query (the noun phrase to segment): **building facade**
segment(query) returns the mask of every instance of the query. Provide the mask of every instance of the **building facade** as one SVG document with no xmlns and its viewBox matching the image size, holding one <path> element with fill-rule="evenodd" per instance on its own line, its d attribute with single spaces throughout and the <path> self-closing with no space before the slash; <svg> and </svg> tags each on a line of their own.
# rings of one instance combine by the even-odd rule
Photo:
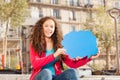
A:
<svg viewBox="0 0 120 80">
<path fill-rule="evenodd" d="M 12 39 L 13 43 L 15 42 L 13 41 L 17 41 L 18 44 L 14 44 L 15 50 L 14 48 L 9 48 L 10 51 L 13 50 L 15 51 L 17 48 L 21 48 L 20 50 L 23 55 L 23 60 L 25 68 L 25 73 L 29 73 L 28 67 L 30 66 L 28 58 L 29 52 L 29 41 L 28 36 L 29 38 L 30 31 L 32 27 L 36 22 L 38 20 L 43 17 L 47 16 L 51 16 L 57 19 L 61 28 L 63 32 L 63 35 L 65 35 L 73 30 L 77 31 L 81 30 L 81 27 L 83 27 L 85 22 L 90 19 L 93 19 L 95 14 L 96 13 L 94 13 L 99 6 L 103 6 L 105 8 L 109 9 L 114 7 L 119 8 L 120 8 L 120 0 L 27 0 L 28 4 L 29 4 L 29 8 L 30 14 L 28 18 L 26 20 L 21 26 L 20 28 L 15 30 L 11 29 L 9 29 L 8 42 L 11 41 L 10 39 Z M 5 44 L 2 44 L 3 39 L 1 37 L 0 41 L 1 41 L 0 45 L 1 45 L 0 49 L 2 54 L 3 47 L 2 46 Z M 17 35 L 12 35 L 15 33 Z M 27 61 L 26 59 L 27 57 Z"/>
<path fill-rule="evenodd" d="M 97 9 L 97 8 L 101 6 L 105 8 L 106 9 L 110 9 L 114 7 L 116 8 L 120 8 L 120 1 L 118 0 L 108 0 L 110 1 L 106 0 L 28 0 L 29 5 L 29 9 L 31 13 L 30 16 L 31 17 L 27 20 L 26 21 L 23 26 L 25 27 L 25 25 L 29 26 L 33 26 L 37 20 L 43 17 L 47 16 L 51 16 L 55 18 L 56 18 L 59 23 L 60 27 L 62 28 L 63 34 L 64 35 L 65 35 L 73 30 L 77 31 L 81 30 L 81 27 L 83 27 L 85 22 L 86 22 L 90 19 L 94 19 L 95 14 L 96 16 L 95 12 Z M 105 56 L 106 56 L 104 53 L 102 56 L 101 54 L 99 61 L 95 61 L 98 63 L 100 62 L 103 66 L 106 65 L 105 60 Z M 108 61 L 113 63 L 115 62 L 114 58 L 115 60 L 115 55 L 110 55 L 111 61 Z M 26 50 L 29 52 L 29 49 Z M 113 64 L 111 64 L 112 66 L 113 68 Z M 28 43 L 27 43 L 28 45 L 30 44 Z"/>
</svg>

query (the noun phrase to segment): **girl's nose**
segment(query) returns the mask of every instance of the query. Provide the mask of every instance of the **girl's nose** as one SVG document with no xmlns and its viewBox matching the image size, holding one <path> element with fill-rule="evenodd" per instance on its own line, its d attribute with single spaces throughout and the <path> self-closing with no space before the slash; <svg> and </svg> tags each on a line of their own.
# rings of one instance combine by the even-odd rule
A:
<svg viewBox="0 0 120 80">
<path fill-rule="evenodd" d="M 49 26 L 49 30 L 52 30 L 51 26 L 50 28 Z"/>
</svg>

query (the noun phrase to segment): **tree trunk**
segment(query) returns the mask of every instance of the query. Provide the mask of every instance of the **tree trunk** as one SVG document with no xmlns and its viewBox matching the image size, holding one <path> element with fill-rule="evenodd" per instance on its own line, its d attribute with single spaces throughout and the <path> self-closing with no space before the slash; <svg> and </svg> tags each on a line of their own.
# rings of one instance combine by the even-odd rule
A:
<svg viewBox="0 0 120 80">
<path fill-rule="evenodd" d="M 6 62 L 7 50 L 7 39 L 8 27 L 9 20 L 7 20 L 6 23 L 6 28 L 4 41 L 4 52 L 3 50 L 4 54 L 3 52 L 4 56 L 4 66 L 6 69 Z"/>
<path fill-rule="evenodd" d="M 106 49 L 106 70 L 110 70 L 110 57 L 108 49 Z"/>
</svg>

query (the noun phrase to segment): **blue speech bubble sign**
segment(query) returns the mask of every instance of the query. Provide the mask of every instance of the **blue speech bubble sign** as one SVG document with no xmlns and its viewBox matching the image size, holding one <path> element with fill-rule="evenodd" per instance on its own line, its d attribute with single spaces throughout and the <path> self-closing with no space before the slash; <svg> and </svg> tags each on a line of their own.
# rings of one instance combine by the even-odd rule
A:
<svg viewBox="0 0 120 80">
<path fill-rule="evenodd" d="M 78 56 L 83 57 L 87 56 L 89 59 L 92 55 L 96 55 L 98 53 L 98 49 L 97 44 L 96 37 L 90 30 L 86 30 L 86 31 L 81 30 L 79 31 L 73 31 L 65 35 L 63 40 L 62 43 L 62 44 L 67 51 L 67 55 L 68 53 L 70 57 L 73 58 L 77 57 Z"/>
</svg>

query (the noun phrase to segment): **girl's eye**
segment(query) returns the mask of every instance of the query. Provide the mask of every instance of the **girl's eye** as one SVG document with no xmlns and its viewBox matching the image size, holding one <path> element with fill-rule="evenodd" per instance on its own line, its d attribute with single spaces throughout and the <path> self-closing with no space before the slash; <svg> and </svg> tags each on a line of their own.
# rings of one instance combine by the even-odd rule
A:
<svg viewBox="0 0 120 80">
<path fill-rule="evenodd" d="M 48 27 L 46 24 L 44 27 Z"/>
<path fill-rule="evenodd" d="M 52 28 L 53 28 L 53 26 L 49 26 Z"/>
</svg>

